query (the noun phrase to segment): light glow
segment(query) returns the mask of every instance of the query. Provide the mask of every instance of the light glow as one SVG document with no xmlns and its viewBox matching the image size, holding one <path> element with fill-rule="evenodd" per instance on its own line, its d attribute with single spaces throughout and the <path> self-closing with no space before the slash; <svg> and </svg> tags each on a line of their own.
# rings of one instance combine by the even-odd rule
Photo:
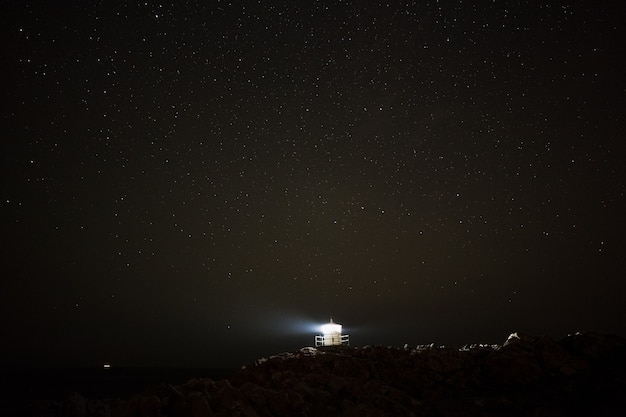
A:
<svg viewBox="0 0 626 417">
<path fill-rule="evenodd" d="M 322 335 L 315 337 L 315 346 L 337 346 L 349 343 L 349 339 L 348 335 L 342 335 L 342 325 L 334 322 L 331 318 L 329 323 L 320 326 L 320 328 Z"/>
<path fill-rule="evenodd" d="M 334 323 L 330 322 L 332 323 L 328 323 L 321 326 L 321 331 L 325 336 L 329 336 L 333 334 L 334 333 L 341 333 L 342 331 L 342 326 L 339 324 Z"/>
</svg>

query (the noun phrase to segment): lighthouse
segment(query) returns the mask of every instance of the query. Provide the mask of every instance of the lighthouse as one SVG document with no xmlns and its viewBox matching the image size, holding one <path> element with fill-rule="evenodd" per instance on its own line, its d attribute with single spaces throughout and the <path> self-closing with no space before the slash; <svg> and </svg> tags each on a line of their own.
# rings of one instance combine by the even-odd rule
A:
<svg viewBox="0 0 626 417">
<path fill-rule="evenodd" d="M 326 346 L 332 346 L 349 345 L 349 335 L 342 335 L 342 325 L 334 322 L 332 318 L 330 318 L 330 322 L 321 326 L 320 328 L 322 335 L 315 336 L 315 347 Z"/>
</svg>

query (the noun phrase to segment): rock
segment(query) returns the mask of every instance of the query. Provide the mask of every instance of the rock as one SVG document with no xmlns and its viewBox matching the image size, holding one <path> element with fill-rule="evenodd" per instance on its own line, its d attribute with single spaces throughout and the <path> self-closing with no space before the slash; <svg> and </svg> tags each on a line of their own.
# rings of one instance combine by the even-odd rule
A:
<svg viewBox="0 0 626 417">
<path fill-rule="evenodd" d="M 84 397 L 78 393 L 74 392 L 69 396 L 67 401 L 68 407 L 68 415 L 72 417 L 83 417 L 87 415 L 87 404 L 88 400 Z"/>
<path fill-rule="evenodd" d="M 513 332 L 502 345 L 468 344 L 457 350 L 433 345 L 398 348 L 378 346 L 367 346 L 362 348 L 340 347 L 329 349 L 304 348 L 292 353 L 282 353 L 244 367 L 228 380 L 193 379 L 178 386 L 159 384 L 126 401 L 110 402 L 88 399 L 76 394 L 63 403 L 48 403 L 38 415 L 89 417 L 95 416 L 136 417 L 152 416 L 195 417 L 369 416 L 495 416 L 499 415 L 536 416 L 590 415 L 599 416 L 626 415 L 626 403 L 621 399 L 626 389 L 626 343 L 623 338 L 592 333 L 579 333 L 558 341 L 543 336 L 537 337 Z"/>
<path fill-rule="evenodd" d="M 232 411 L 242 406 L 243 396 L 239 389 L 232 386 L 228 380 L 227 380 L 217 382 L 217 388 L 212 405 L 214 405 L 216 410 Z"/>
<path fill-rule="evenodd" d="M 195 391 L 197 392 L 193 392 L 189 395 L 189 399 L 191 404 L 191 417 L 212 417 L 213 415 L 212 411 L 206 396 L 203 393 Z"/>
<path fill-rule="evenodd" d="M 592 332 L 579 333 L 566 337 L 562 342 L 562 346 L 575 355 L 589 360 L 593 360 L 624 347 L 624 339 L 618 336 L 612 335 L 604 335 Z"/>
<path fill-rule="evenodd" d="M 161 410 L 162 406 L 161 401 L 159 397 L 155 395 L 151 395 L 147 396 L 140 396 L 138 403 L 138 413 L 139 417 L 157 417 L 161 415 Z"/>
</svg>

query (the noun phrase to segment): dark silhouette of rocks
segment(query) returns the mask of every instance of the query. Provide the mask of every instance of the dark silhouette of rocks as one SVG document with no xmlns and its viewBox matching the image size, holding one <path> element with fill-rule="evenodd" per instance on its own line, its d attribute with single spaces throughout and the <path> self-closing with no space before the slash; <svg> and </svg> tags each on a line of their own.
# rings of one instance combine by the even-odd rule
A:
<svg viewBox="0 0 626 417">
<path fill-rule="evenodd" d="M 88 399 L 76 394 L 66 401 L 41 404 L 36 411 L 43 416 L 89 416 L 144 417 L 163 416 L 184 417 L 234 416 L 251 417 L 331 416 L 535 416 L 626 416 L 626 341 L 621 337 L 587 333 L 571 335 L 559 341 L 546 337 L 531 337 L 514 332 L 502 345 L 469 345 L 456 349 L 431 345 L 401 348 L 377 346 L 328 348 L 324 349 L 304 348 L 298 351 L 261 359 L 243 368 L 228 380 L 193 379 L 179 386 L 163 384 L 153 386 L 126 401 Z"/>
</svg>

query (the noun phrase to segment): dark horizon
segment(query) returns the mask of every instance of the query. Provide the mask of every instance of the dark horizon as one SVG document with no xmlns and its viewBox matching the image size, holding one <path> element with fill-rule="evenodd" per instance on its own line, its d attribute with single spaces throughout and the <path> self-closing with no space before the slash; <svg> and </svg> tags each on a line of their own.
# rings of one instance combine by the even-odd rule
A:
<svg viewBox="0 0 626 417">
<path fill-rule="evenodd" d="M 0 15 L 5 75 L 2 154 L 2 278 L 0 282 L 0 355 L 13 366 L 75 366 L 108 362 L 130 366 L 237 367 L 261 357 L 312 345 L 316 327 L 332 317 L 344 325 L 354 345 L 502 343 L 512 331 L 558 338 L 581 330 L 626 335 L 624 261 L 626 220 L 626 129 L 625 32 L 626 4 L 618 1 L 521 4 L 509 1 L 474 4 L 347 2 L 169 2 L 51 4 L 40 1 L 4 1 Z"/>
</svg>

